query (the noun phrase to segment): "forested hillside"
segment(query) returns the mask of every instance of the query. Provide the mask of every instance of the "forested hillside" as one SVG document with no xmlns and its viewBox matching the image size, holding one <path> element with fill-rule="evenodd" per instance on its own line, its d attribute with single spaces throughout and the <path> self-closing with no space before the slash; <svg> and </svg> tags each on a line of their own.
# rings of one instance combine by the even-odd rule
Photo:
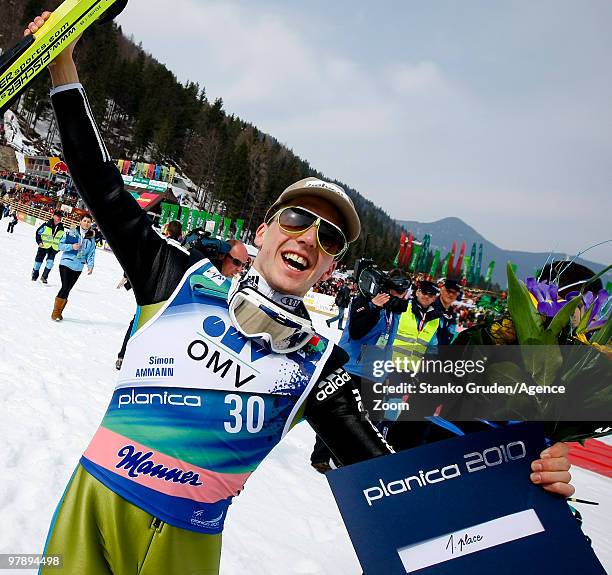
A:
<svg viewBox="0 0 612 575">
<path fill-rule="evenodd" d="M 351 196 L 362 219 L 363 231 L 361 237 L 352 247 L 344 261 L 350 265 L 355 258 L 362 256 L 367 242 L 367 254 L 383 265 L 390 265 L 396 254 L 400 228 L 387 214 L 345 183 L 336 180 L 333 174 L 321 174 L 304 159 L 255 126 L 225 110 L 221 98 L 211 102 L 207 98 L 205 86 L 190 81 L 182 85 L 172 72 L 124 35 L 119 26 L 113 24 L 89 28 L 77 51 L 79 71 L 110 152 L 116 158 L 176 165 L 196 184 L 201 208 L 212 210 L 232 218 L 244 218 L 246 228 L 254 230 L 263 217 L 267 207 L 287 185 L 301 178 L 312 175 L 326 178 L 343 186 Z M 0 47 L 5 49 L 17 41 L 26 22 L 45 9 L 51 9 L 60 4 L 57 0 L 0 0 Z M 27 120 L 32 128 L 43 118 L 51 116 L 47 94 L 50 86 L 47 74 L 42 74 L 22 98 Z"/>
</svg>

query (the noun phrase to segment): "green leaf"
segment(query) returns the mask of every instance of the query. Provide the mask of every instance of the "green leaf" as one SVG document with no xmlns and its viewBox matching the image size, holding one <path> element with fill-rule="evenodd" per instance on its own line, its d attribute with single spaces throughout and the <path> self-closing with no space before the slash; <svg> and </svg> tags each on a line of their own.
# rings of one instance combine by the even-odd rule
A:
<svg viewBox="0 0 612 575">
<path fill-rule="evenodd" d="M 566 346 L 567 353 L 565 361 L 568 368 L 563 374 L 560 381 L 567 386 L 582 372 L 595 369 L 595 368 L 603 355 L 592 346 L 576 345 L 572 346 Z"/>
<path fill-rule="evenodd" d="M 508 289 L 508 310 L 513 319 L 519 343 L 523 344 L 529 339 L 540 340 L 543 333 L 542 325 L 542 321 L 534 306 L 529 292 L 524 284 L 518 281 L 509 261 L 507 265 Z"/>
<path fill-rule="evenodd" d="M 553 384 L 563 363 L 561 352 L 558 345 L 522 345 L 521 352 L 525 367 L 535 384 L 541 386 Z"/>
<path fill-rule="evenodd" d="M 554 317 L 550 323 L 546 331 L 552 334 L 556 340 L 562 329 L 568 325 L 570 318 L 582 300 L 582 296 L 578 295 L 561 308 Z"/>
<path fill-rule="evenodd" d="M 487 372 L 487 377 L 490 383 L 497 383 L 502 386 L 512 385 L 513 386 L 517 383 L 525 380 L 525 374 L 518 365 L 510 361 L 505 361 L 503 362 L 499 362 L 489 365 Z"/>
<path fill-rule="evenodd" d="M 598 412 L 607 411 L 605 412 L 610 413 L 609 406 L 612 406 L 612 385 L 608 384 L 604 388 L 591 391 L 588 398 L 585 398 L 583 409 L 587 410 L 592 410 Z"/>
<path fill-rule="evenodd" d="M 584 332 L 588 326 L 596 301 L 594 300 L 593 302 L 586 311 L 583 315 L 579 324 L 576 330 L 576 335 Z"/>
</svg>

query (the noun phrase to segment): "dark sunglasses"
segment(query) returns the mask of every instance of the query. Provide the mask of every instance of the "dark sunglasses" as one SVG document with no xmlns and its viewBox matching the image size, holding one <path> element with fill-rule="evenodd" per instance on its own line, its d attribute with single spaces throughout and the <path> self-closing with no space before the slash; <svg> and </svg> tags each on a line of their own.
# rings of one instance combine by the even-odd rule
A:
<svg viewBox="0 0 612 575">
<path fill-rule="evenodd" d="M 240 259 L 233 257 L 228 254 L 227 256 L 235 266 L 243 268 L 247 267 L 250 264 L 250 260 L 245 261 L 247 262 L 242 262 Z"/>
<path fill-rule="evenodd" d="M 280 227 L 285 233 L 298 235 L 303 233 L 315 225 L 317 232 L 317 242 L 321 250 L 326 254 L 338 259 L 345 253 L 348 247 L 348 243 L 344 234 L 338 226 L 305 208 L 294 206 L 289 206 L 278 211 L 269 221 L 276 220 Z"/>
</svg>

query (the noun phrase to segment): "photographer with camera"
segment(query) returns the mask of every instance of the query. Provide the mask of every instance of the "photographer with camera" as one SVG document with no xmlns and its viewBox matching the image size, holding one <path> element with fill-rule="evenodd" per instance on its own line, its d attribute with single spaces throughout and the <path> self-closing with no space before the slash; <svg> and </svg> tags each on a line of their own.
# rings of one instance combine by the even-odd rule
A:
<svg viewBox="0 0 612 575">
<path fill-rule="evenodd" d="M 399 317 L 407 308 L 407 292 L 410 286 L 410 280 L 402 275 L 399 270 L 393 270 L 388 274 L 379 271 L 369 261 L 359 269 L 358 282 L 360 292 L 354 299 L 350 308 L 348 325 L 344 331 L 339 345 L 349 353 L 348 372 L 361 378 L 364 370 L 360 364 L 361 358 L 361 346 L 366 345 L 376 345 L 380 347 L 385 347 L 394 340 L 398 325 Z"/>
<path fill-rule="evenodd" d="M 183 240 L 182 245 L 190 252 L 193 262 L 204 257 L 210 260 L 220 273 L 227 278 L 231 278 L 250 266 L 250 258 L 244 244 L 239 240 L 233 239 L 226 241 L 211 237 L 210 232 L 206 231 L 201 228 L 197 228 L 189 233 Z"/>
<path fill-rule="evenodd" d="M 387 274 L 377 269 L 372 260 L 361 260 L 357 266 L 355 275 L 360 293 L 354 297 L 350 305 L 348 323 L 343 332 L 339 344 L 350 356 L 345 368 L 357 386 L 361 387 L 363 383 L 369 382 L 363 363 L 363 346 L 375 346 L 388 349 L 390 355 L 392 352 L 392 344 L 397 333 L 400 317 L 407 308 L 408 302 L 406 298 L 410 287 L 410 281 L 398 270 L 393 270 Z M 311 457 L 311 464 L 317 471 L 324 473 L 331 468 L 329 462 L 332 454 L 318 436 Z"/>
</svg>

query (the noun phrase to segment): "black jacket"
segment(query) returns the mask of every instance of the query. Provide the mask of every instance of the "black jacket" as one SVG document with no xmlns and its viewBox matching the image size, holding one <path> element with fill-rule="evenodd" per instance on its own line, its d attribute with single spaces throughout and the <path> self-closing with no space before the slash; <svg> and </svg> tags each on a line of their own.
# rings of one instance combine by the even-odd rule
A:
<svg viewBox="0 0 612 575">
<path fill-rule="evenodd" d="M 359 340 L 366 336 L 376 325 L 380 319 L 381 313 L 390 313 L 383 308 L 372 305 L 369 299 L 360 294 L 352 300 L 349 313 L 348 327 L 349 331 L 349 335 L 352 340 Z"/>
<path fill-rule="evenodd" d="M 452 305 L 448 308 L 444 308 L 439 297 L 434 304 L 440 315 L 440 325 L 438 329 L 438 345 L 450 345 L 456 331 L 457 319 L 457 315 Z"/>
<path fill-rule="evenodd" d="M 347 286 L 343 285 L 339 290 L 336 296 L 335 300 L 335 304 L 340 308 L 346 308 L 349 306 L 351 298 L 351 290 Z"/>
<path fill-rule="evenodd" d="M 142 306 L 167 300 L 180 282 L 185 272 L 194 262 L 195 254 L 189 254 L 168 243 L 154 231 L 146 214 L 124 187 L 121 175 L 106 148 L 96 125 L 83 88 L 79 86 L 63 88 L 53 94 L 52 98 L 66 161 L 80 195 L 92 214 L 132 285 L 137 303 Z M 345 465 L 389 453 L 391 449 L 368 419 L 363 417 L 359 391 L 349 383 L 337 386 L 338 376 L 346 377 L 342 367 L 349 357 L 336 345 L 323 370 L 320 381 L 315 385 L 305 404 L 305 417 L 331 450 L 338 461 Z M 335 382 L 337 389 L 328 395 L 320 391 L 330 388 L 327 378 Z"/>
</svg>

